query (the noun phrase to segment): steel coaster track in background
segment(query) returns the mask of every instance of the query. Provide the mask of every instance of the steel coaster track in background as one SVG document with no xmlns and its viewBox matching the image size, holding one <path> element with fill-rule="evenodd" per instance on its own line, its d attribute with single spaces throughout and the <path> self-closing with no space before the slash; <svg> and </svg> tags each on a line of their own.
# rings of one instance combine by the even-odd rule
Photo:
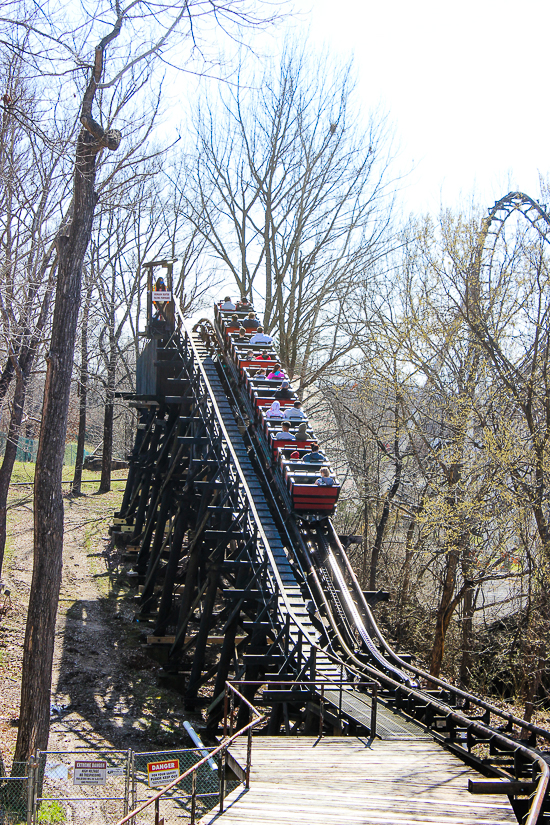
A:
<svg viewBox="0 0 550 825">
<path fill-rule="evenodd" d="M 319 576 L 317 578 L 328 617 L 342 646 L 346 665 L 379 680 L 394 696 L 393 704 L 427 727 L 437 739 L 474 766 L 502 776 L 510 776 L 507 772 L 489 764 L 484 765 L 469 752 L 477 742 L 490 743 L 492 748 L 503 747 L 503 753 L 513 753 L 516 778 L 521 772 L 519 765 L 522 759 L 539 778 L 536 792 L 527 806 L 520 800 L 511 799 L 519 819 L 526 825 L 532 825 L 546 821 L 543 807 L 548 788 L 549 770 L 544 756 L 521 741 L 506 735 L 490 726 L 491 713 L 505 720 L 510 730 L 515 725 L 536 740 L 537 736 L 550 741 L 550 733 L 510 715 L 474 696 L 430 675 L 399 657 L 386 642 L 375 621 L 330 519 L 324 518 L 314 526 L 317 538 L 313 536 L 312 525 L 308 527 L 308 542 L 317 546 L 324 559 L 328 558 L 333 577 L 331 586 L 324 588 Z M 349 625 L 354 627 L 363 641 L 374 664 L 368 665 L 361 661 L 354 652 L 354 638 L 350 638 Z M 449 699 L 445 702 L 422 689 L 407 675 L 406 671 L 434 686 L 441 687 Z M 254 413 L 245 392 L 238 392 L 239 406 L 247 412 L 251 420 Z M 466 708 L 480 708 L 485 712 L 482 719 L 466 715 Z M 432 726 L 436 720 L 443 721 L 450 735 L 444 736 Z M 238 375 L 230 359 L 226 359 L 234 381 L 238 384 Z M 268 446 L 261 444 L 262 439 L 257 437 L 266 459 L 270 454 Z M 235 403 L 236 396 L 228 380 L 226 390 Z M 329 605 L 337 589 L 338 603 L 332 611 Z M 223 353 L 223 337 L 216 330 L 221 356 Z M 352 592 L 346 585 L 343 570 L 351 580 Z M 453 700 L 464 704 L 462 711 L 451 704 Z M 292 519 L 281 516 L 281 521 L 288 526 Z M 343 620 L 342 613 L 346 614 L 347 621 Z M 309 554 L 314 571 L 315 564 Z"/>
</svg>

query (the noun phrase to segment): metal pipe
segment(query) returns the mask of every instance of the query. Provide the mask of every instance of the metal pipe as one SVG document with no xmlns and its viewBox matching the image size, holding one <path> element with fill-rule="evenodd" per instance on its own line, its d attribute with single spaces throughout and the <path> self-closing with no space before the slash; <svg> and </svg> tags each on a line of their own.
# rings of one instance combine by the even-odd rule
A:
<svg viewBox="0 0 550 825">
<path fill-rule="evenodd" d="M 208 757 L 209 751 L 205 747 L 202 741 L 199 736 L 188 721 L 184 721 L 183 726 L 189 735 L 193 742 L 199 750 L 200 754 L 204 757 Z M 208 763 L 210 767 L 213 771 L 217 770 L 217 765 L 213 759 L 209 758 Z"/>
</svg>

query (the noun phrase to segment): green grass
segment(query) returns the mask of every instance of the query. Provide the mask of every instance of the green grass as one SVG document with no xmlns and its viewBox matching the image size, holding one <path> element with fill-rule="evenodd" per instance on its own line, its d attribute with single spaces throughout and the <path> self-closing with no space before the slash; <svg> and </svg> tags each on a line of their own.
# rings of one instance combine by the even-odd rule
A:
<svg viewBox="0 0 550 825">
<path fill-rule="evenodd" d="M 11 484 L 22 484 L 34 481 L 35 468 L 35 464 L 30 462 L 15 462 L 11 480 Z M 81 479 L 99 482 L 101 474 L 100 471 L 83 470 Z M 65 481 L 72 481 L 74 474 L 74 466 L 63 466 L 62 479 Z M 114 478 L 120 478 L 126 475 L 126 471 L 113 471 Z M 85 485 L 85 487 L 93 489 L 93 485 Z"/>
<path fill-rule="evenodd" d="M 44 801 L 39 805 L 37 821 L 46 825 L 59 825 L 66 821 L 66 814 L 64 809 L 60 802 L 54 800 L 50 801 Z"/>
</svg>

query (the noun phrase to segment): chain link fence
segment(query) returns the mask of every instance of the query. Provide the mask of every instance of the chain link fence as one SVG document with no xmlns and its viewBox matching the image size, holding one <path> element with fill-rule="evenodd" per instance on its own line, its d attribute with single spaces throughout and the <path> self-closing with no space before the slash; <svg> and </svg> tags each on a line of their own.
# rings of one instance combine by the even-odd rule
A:
<svg viewBox="0 0 550 825">
<path fill-rule="evenodd" d="M 39 752 L 35 763 L 33 779 L 33 798 L 32 825 L 104 825 L 115 822 L 128 812 L 132 751 L 92 751 L 80 750 L 69 752 Z"/>
<path fill-rule="evenodd" d="M 151 797 L 165 784 L 197 763 L 215 748 L 203 748 L 156 752 L 134 753 L 133 781 L 131 808 L 134 809 Z M 241 783 L 231 771 L 226 769 L 225 774 L 221 771 L 221 757 L 218 755 L 201 766 L 196 773 L 196 819 L 198 819 L 218 804 L 221 792 L 220 783 L 224 782 L 223 792 L 224 797 Z M 183 825 L 191 820 L 191 799 L 193 778 L 190 774 L 161 799 L 159 805 L 159 815 L 166 825 Z M 153 779 L 153 772 L 150 767 L 154 765 L 168 765 L 173 772 L 173 776 L 157 785 Z M 151 805 L 135 818 L 134 825 L 155 825 L 155 807 Z"/>
<path fill-rule="evenodd" d="M 12 767 L 12 777 L 0 776 L 0 825 L 19 825 L 19 823 L 30 823 L 30 811 L 32 800 L 29 794 L 29 773 L 27 763 L 14 763 Z"/>
<path fill-rule="evenodd" d="M 40 752 L 28 763 L 14 763 L 11 777 L 0 776 L 0 825 L 112 825 L 210 753 L 215 748 L 194 748 L 158 752 L 108 751 L 56 751 Z M 226 755 L 217 754 L 196 771 L 196 820 L 219 804 L 220 794 L 227 795 L 242 782 L 227 764 L 221 764 Z M 160 799 L 158 813 L 166 825 L 185 825 L 190 822 L 193 779 L 191 774 Z M 154 825 L 156 813 L 152 804 L 133 820 L 132 825 Z"/>
</svg>

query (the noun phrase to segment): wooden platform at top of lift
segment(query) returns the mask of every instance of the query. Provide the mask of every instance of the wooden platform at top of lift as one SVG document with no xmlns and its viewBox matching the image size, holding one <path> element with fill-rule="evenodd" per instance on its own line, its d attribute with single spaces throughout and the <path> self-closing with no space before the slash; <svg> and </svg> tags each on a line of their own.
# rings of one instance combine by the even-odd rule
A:
<svg viewBox="0 0 550 825">
<path fill-rule="evenodd" d="M 478 774 L 436 743 L 428 739 L 401 741 L 373 741 L 351 737 L 265 737 L 253 736 L 250 790 L 246 791 L 240 786 L 226 798 L 224 814 L 210 812 L 199 821 L 202 825 L 279 825 L 475 825 L 499 825 L 517 822 L 507 797 L 502 795 L 472 795 L 468 790 L 468 779 L 480 780 Z M 246 740 L 231 747 L 231 752 L 243 767 L 246 761 Z"/>
</svg>

